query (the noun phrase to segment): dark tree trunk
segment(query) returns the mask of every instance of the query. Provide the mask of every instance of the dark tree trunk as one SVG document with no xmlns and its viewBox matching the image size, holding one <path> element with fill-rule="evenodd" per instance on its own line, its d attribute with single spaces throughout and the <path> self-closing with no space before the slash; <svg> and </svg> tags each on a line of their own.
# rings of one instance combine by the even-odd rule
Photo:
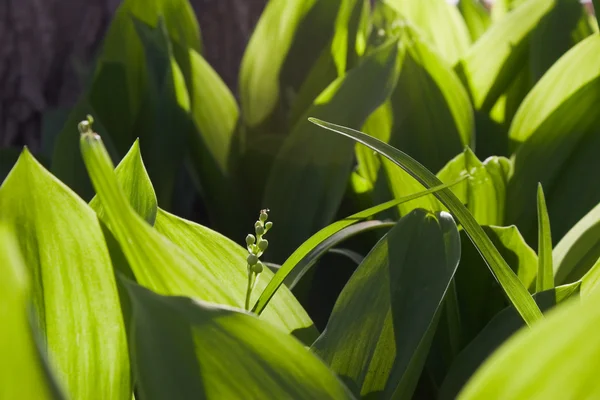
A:
<svg viewBox="0 0 600 400">
<path fill-rule="evenodd" d="M 28 145 L 34 152 L 39 149 L 42 115 L 46 110 L 58 107 L 70 107 L 75 103 L 83 88 L 83 72 L 89 67 L 105 33 L 111 18 L 120 0 L 0 0 L 0 147 Z M 241 58 L 249 36 L 265 5 L 267 0 L 191 0 L 199 21 L 205 46 L 205 55 L 207 59 L 233 91 L 237 93 L 237 77 Z"/>
</svg>

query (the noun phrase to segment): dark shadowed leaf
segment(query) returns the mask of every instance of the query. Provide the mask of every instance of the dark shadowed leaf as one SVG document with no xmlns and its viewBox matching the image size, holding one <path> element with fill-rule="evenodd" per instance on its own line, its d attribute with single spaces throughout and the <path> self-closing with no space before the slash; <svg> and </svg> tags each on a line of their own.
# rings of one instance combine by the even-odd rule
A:
<svg viewBox="0 0 600 400">
<path fill-rule="evenodd" d="M 340 294 L 326 328 L 311 348 L 359 395 L 380 398 L 410 398 L 418 381 L 436 327 L 441 305 L 460 258 L 460 241 L 457 228 L 451 216 L 446 213 L 432 213 L 422 210 L 415 210 L 401 220 L 369 253 Z"/>
<path fill-rule="evenodd" d="M 554 286 L 554 280 L 552 256 L 552 241 L 550 223 L 543 191 L 541 184 L 538 187 L 537 201 L 538 231 L 538 269 L 536 283 L 536 292 L 552 289 Z"/>
<path fill-rule="evenodd" d="M 284 142 L 271 169 L 263 198 L 262 206 L 271 209 L 272 218 L 277 224 L 277 233 L 270 238 L 273 244 L 270 256 L 276 261 L 282 260 L 314 232 L 331 222 L 341 202 L 350 174 L 353 157 L 353 144 L 339 137 L 327 135 L 303 117 Z M 346 75 L 332 83 L 316 100 L 305 117 L 315 115 L 344 123 L 351 126 L 361 126 L 370 113 L 378 107 L 389 94 L 395 82 L 397 59 L 397 42 L 392 40 L 371 54 Z"/>
</svg>

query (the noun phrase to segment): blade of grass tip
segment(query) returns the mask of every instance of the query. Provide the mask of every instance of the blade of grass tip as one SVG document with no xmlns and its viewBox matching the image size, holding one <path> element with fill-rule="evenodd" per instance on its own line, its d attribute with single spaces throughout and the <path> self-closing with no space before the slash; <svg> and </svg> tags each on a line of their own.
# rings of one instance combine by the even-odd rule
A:
<svg viewBox="0 0 600 400">
<path fill-rule="evenodd" d="M 508 265 L 490 239 L 469 211 L 449 188 L 435 192 L 435 196 L 440 200 L 457 219 L 483 258 L 495 278 L 502 287 L 510 301 L 515 307 L 529 327 L 544 316 L 530 294 L 514 272 Z M 309 120 L 319 126 L 347 137 L 370 148 L 384 156 L 404 170 L 427 188 L 438 186 L 442 182 L 432 173 L 420 163 L 405 153 L 373 137 L 356 130 L 319 120 L 311 117 Z"/>
<path fill-rule="evenodd" d="M 291 254 L 265 288 L 254 306 L 252 311 L 259 315 L 265 308 L 270 300 L 277 290 L 283 283 L 286 278 L 294 269 L 299 268 L 306 270 L 316 262 L 316 258 L 312 256 L 311 252 L 323 241 L 345 228 L 360 221 L 401 204 L 451 187 L 461 182 L 469 176 L 466 175 L 451 183 L 438 185 L 429 189 L 397 199 L 392 200 L 364 210 L 331 224 L 317 232 L 308 239 Z"/>
<path fill-rule="evenodd" d="M 536 293 L 554 288 L 553 264 L 552 253 L 552 243 L 550 223 L 542 185 L 538 182 L 537 199 L 538 233 L 538 272 L 536 282 Z"/>
</svg>

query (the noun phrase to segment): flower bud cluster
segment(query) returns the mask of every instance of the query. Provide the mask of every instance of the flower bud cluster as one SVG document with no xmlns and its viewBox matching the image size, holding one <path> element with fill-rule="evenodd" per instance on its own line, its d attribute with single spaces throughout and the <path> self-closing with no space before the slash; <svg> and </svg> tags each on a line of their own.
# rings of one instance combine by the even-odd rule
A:
<svg viewBox="0 0 600 400">
<path fill-rule="evenodd" d="M 249 273 L 252 272 L 259 275 L 264 269 L 264 265 L 259 259 L 268 247 L 268 241 L 262 237 L 272 228 L 273 224 L 272 222 L 268 221 L 268 209 L 263 209 L 260 213 L 259 218 L 255 223 L 254 227 L 255 229 L 255 234 L 249 234 L 246 238 L 246 243 L 249 254 L 247 258 Z"/>
</svg>

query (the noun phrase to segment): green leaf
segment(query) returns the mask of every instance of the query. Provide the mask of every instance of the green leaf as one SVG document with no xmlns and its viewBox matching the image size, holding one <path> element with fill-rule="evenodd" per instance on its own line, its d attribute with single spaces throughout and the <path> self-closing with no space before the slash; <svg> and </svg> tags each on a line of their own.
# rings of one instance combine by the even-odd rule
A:
<svg viewBox="0 0 600 400">
<path fill-rule="evenodd" d="M 432 213 L 422 210 L 415 210 L 401 220 L 373 249 L 360 265 L 338 298 L 326 329 L 311 348 L 360 396 L 376 395 L 386 398 L 410 398 L 420 376 L 437 323 L 438 312 L 460 258 L 460 241 L 458 231 L 452 217 L 446 213 Z"/>
<path fill-rule="evenodd" d="M 188 134 L 192 128 L 188 115 L 190 108 L 190 102 L 184 77 L 181 70 L 175 60 L 171 44 L 164 21 L 160 19 L 156 29 L 134 18 L 135 28 L 144 48 L 148 78 L 140 110 L 136 120 L 135 130 L 139 133 L 141 150 L 145 156 L 148 173 L 155 189 L 158 200 L 163 208 L 170 209 L 175 183 L 175 177 L 181 166 L 186 152 Z"/>
<path fill-rule="evenodd" d="M 278 261 L 284 258 L 314 232 L 326 225 L 333 219 L 343 197 L 353 161 L 353 144 L 335 136 L 325 135 L 306 119 L 302 119 L 286 139 L 275 160 L 268 178 L 262 205 L 271 209 L 273 221 L 276 221 L 278 227 L 275 234 L 270 238 L 271 244 L 269 256 Z M 315 115 L 333 119 L 352 126 L 361 126 L 370 113 L 376 109 L 390 93 L 396 78 L 397 54 L 397 41 L 391 41 L 364 59 L 363 62 L 346 75 L 332 83 L 315 101 L 307 115 Z"/>
<path fill-rule="evenodd" d="M 540 21 L 552 8 L 555 2 L 551 0 L 528 0 L 524 4 L 512 11 L 499 21 L 493 24 L 487 32 L 471 47 L 456 67 L 458 73 L 463 79 L 472 97 L 476 109 L 489 111 L 499 98 L 506 90 L 526 58 L 530 34 Z"/>
<path fill-rule="evenodd" d="M 592 0 L 593 8 L 595 11 L 595 15 L 598 25 L 600 25 L 600 2 L 597 0 Z"/>
<path fill-rule="evenodd" d="M 485 269 L 484 262 L 475 247 L 468 240 L 462 240 L 463 246 L 462 250 L 461 263 L 455 278 L 460 310 L 463 339 L 464 343 L 468 343 L 490 320 L 494 316 L 507 305 L 502 289 L 493 278 Z M 538 260 L 535 252 L 527 244 L 515 226 L 502 227 L 498 226 L 483 226 L 484 231 L 526 288 L 533 289 L 535 285 L 535 280 L 538 267 Z"/>
<path fill-rule="evenodd" d="M 543 189 L 541 183 L 538 186 L 537 200 L 538 220 L 538 270 L 536 284 L 536 292 L 552 289 L 554 286 L 554 280 L 552 256 L 552 241 L 550 225 Z"/>
<path fill-rule="evenodd" d="M 598 292 L 593 299 L 583 302 L 572 300 L 550 311 L 544 320 L 530 329 L 523 329 L 492 354 L 470 380 L 460 395 L 459 399 L 502 398 L 552 398 L 560 394 L 560 398 L 577 398 L 583 396 L 594 398 L 600 396 L 600 383 L 597 378 L 597 371 L 600 366 L 600 342 L 589 339 L 595 337 L 600 327 L 600 309 L 598 305 Z"/>
<path fill-rule="evenodd" d="M 473 111 L 468 95 L 456 74 L 427 44 L 418 32 L 407 27 L 400 30 L 401 45 L 399 54 L 401 69 L 396 86 L 390 97 L 393 122 L 389 143 L 393 146 L 401 149 L 415 158 L 431 170 L 439 170 L 451 159 L 462 151 L 464 146 L 474 146 L 474 124 Z M 404 2 L 408 4 L 420 4 L 412 2 Z"/>
<path fill-rule="evenodd" d="M 600 204 L 599 204 L 573 226 L 555 247 L 553 252 L 554 268 L 554 278 L 557 284 L 562 284 L 577 281 L 588 272 L 600 256 Z"/>
<path fill-rule="evenodd" d="M 252 311 L 260 315 L 272 297 L 284 281 L 288 280 L 291 275 L 299 277 L 292 282 L 296 282 L 317 260 L 320 253 L 320 249 L 327 240 L 342 230 L 374 215 L 401 204 L 451 186 L 458 182 L 449 184 L 445 184 L 438 186 L 398 199 L 394 199 L 354 214 L 342 220 L 337 221 L 323 228 L 309 238 L 291 254 L 261 294 L 259 299 L 254 306 Z"/>
<path fill-rule="evenodd" d="M 239 109 L 234 97 L 226 85 L 203 57 L 197 52 L 190 50 L 189 55 L 192 89 L 190 93 L 191 103 L 191 115 L 196 128 L 190 138 L 190 159 L 193 170 L 193 174 L 202 190 L 203 198 L 212 219 L 219 228 L 224 229 L 234 224 L 239 220 L 238 215 L 235 211 L 239 209 L 239 194 L 235 193 L 234 169 L 240 156 L 236 136 L 239 123 Z"/>
<path fill-rule="evenodd" d="M 214 273 L 236 299 L 244 299 L 246 294 L 247 271 L 246 266 L 247 250 L 225 237 L 216 232 L 197 224 L 182 219 L 159 209 L 155 229 L 197 260 L 202 261 L 204 265 Z M 287 287 L 281 287 L 273 297 L 269 307 L 261 314 L 261 318 L 282 330 L 293 334 L 306 343 L 311 343 L 318 334 L 309 316 Z M 255 301 L 273 277 L 273 273 L 265 268 L 258 278 L 251 301 Z"/>
<path fill-rule="evenodd" d="M 197 398 L 210 399 L 241 398 L 348 399 L 353 398 L 340 381 L 325 365 L 298 342 L 252 315 L 236 309 L 221 307 L 183 297 L 163 297 L 132 283 L 125 283 L 133 305 L 132 332 L 130 336 L 130 347 L 137 384 L 143 399 L 160 399 L 171 398 L 186 399 Z"/>
<path fill-rule="evenodd" d="M 465 53 L 471 43 L 468 29 L 459 11 L 445 0 L 422 0 L 417 2 L 409 0 L 386 0 L 384 2 L 396 10 L 412 24 L 417 28 L 418 32 L 422 34 L 426 40 L 434 45 L 434 47 L 443 59 L 450 65 L 456 63 Z"/>
<path fill-rule="evenodd" d="M 161 234 L 211 271 L 237 299 L 243 299 L 246 293 L 246 282 L 247 278 L 246 263 L 247 251 L 234 242 L 214 231 L 189 221 L 177 217 L 157 207 L 156 199 L 152 185 L 147 174 L 136 142 L 126 156 L 115 169 L 115 175 L 131 207 Z M 270 306 L 263 315 L 262 318 L 287 332 L 291 332 L 307 343 L 312 343 L 318 334 L 307 314 L 288 289 L 283 289 L 277 293 Z M 257 282 L 255 294 L 264 288 L 273 275 L 270 271 L 264 270 Z M 98 197 L 90 203 L 102 220 L 107 221 L 108 217 Z"/>
<path fill-rule="evenodd" d="M 99 200 L 102 204 L 106 215 L 106 222 L 118 242 L 137 281 L 161 293 L 196 296 L 203 299 L 231 305 L 239 304 L 243 299 L 237 299 L 226 289 L 227 281 L 221 281 L 214 270 L 191 256 L 152 228 L 131 206 L 116 178 L 113 165 L 99 135 L 89 131 L 81 135 L 81 150 L 91 180 L 97 191 Z"/>
<path fill-rule="evenodd" d="M 462 388 L 473 374 L 491 354 L 516 332 L 521 328 L 525 326 L 522 319 L 513 307 L 507 307 L 498 313 L 461 352 L 455 359 L 440 388 L 438 399 L 443 400 L 455 399 Z M 534 298 L 542 310 L 546 311 L 565 300 L 579 295 L 579 283 L 558 287 L 535 294 Z"/>
<path fill-rule="evenodd" d="M 158 211 L 157 200 L 152 183 L 141 160 L 139 142 L 137 139 L 131 148 L 115 169 L 115 174 L 124 194 L 132 208 L 150 225 L 154 225 Z M 89 203 L 90 207 L 95 211 L 99 219 L 106 221 L 107 215 L 102 203 L 96 195 Z"/>
<path fill-rule="evenodd" d="M 552 65 L 565 53 L 574 45 L 583 39 L 586 35 L 591 35 L 593 31 L 587 22 L 587 16 L 580 0 L 555 0 L 555 5 L 553 9 L 540 20 L 536 28 L 533 30 L 530 41 L 529 60 L 533 82 L 537 82 Z"/>
<path fill-rule="evenodd" d="M 600 187 L 591 184 L 584 178 L 589 171 L 600 169 L 600 161 L 595 151 L 600 145 L 600 120 L 595 108 L 600 99 L 600 36 L 594 35 L 581 42 L 562 57 L 544 76 L 527 96 L 516 115 L 509 133 L 511 139 L 521 144 L 514 156 L 514 173 L 509 184 L 507 222 L 518 224 L 527 240 L 534 240 L 535 230 L 535 189 L 538 181 L 544 186 L 549 214 L 552 218 L 552 228 L 555 240 L 562 237 L 583 215 L 600 201 Z"/>
<path fill-rule="evenodd" d="M 310 74 L 311 67 L 315 64 L 323 52 L 333 50 L 332 42 L 339 46 L 344 39 L 342 35 L 334 38 L 341 26 L 358 0 L 271 0 L 264 10 L 245 51 L 240 71 L 240 100 L 245 123 L 251 128 L 255 128 L 262 124 L 274 124 L 270 119 L 285 119 L 285 115 L 278 115 L 278 106 L 286 103 L 288 98 L 294 96 Z M 341 52 L 336 55 L 329 55 L 334 63 L 338 62 L 338 68 L 345 64 L 346 50 L 335 48 Z M 318 93 L 329 83 L 328 79 L 317 84 Z M 277 127 L 283 121 L 275 121 Z"/>
<path fill-rule="evenodd" d="M 37 325 L 44 338 L 42 348 L 48 351 L 58 379 L 62 382 L 69 397 L 80 399 L 131 399 L 130 372 L 126 351 L 125 332 L 111 261 L 98 219 L 91 208 L 39 164 L 28 151 L 24 150 L 15 166 L 0 188 L 0 220 L 6 223 L 18 239 L 32 282 L 31 296 L 36 314 Z"/>
<path fill-rule="evenodd" d="M 491 24 L 491 18 L 489 13 L 479 0 L 459 0 L 458 5 L 457 6 L 463 17 L 472 40 L 475 41 L 484 34 Z"/>
<path fill-rule="evenodd" d="M 49 369 L 46 359 L 40 351 L 38 341 L 30 324 L 29 313 L 30 282 L 23 259 L 20 253 L 15 235 L 4 225 L 0 223 L 0 273 L 2 277 L 0 281 L 0 324 L 3 328 L 0 332 L 0 353 L 2 357 L 0 364 L 0 399 L 20 399 L 59 400 L 64 398 L 53 375 Z"/>
<path fill-rule="evenodd" d="M 451 211 L 485 260 L 490 270 L 505 292 L 510 301 L 517 309 L 529 326 L 541 318 L 541 312 L 527 291 L 526 287 L 521 283 L 516 275 L 507 264 L 489 238 L 471 214 L 449 188 L 436 192 L 435 196 Z M 419 163 L 406 154 L 376 139 L 355 130 L 316 119 L 310 117 L 310 121 L 322 127 L 352 139 L 373 149 L 409 173 L 425 187 L 431 187 L 440 185 L 441 181 Z"/>
</svg>

